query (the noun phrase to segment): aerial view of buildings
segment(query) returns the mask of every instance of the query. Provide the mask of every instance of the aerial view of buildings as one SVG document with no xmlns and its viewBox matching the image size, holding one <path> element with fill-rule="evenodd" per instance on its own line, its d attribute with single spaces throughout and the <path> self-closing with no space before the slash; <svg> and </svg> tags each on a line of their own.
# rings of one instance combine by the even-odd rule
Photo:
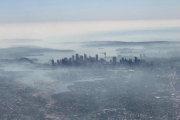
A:
<svg viewBox="0 0 180 120">
<path fill-rule="evenodd" d="M 12 71 L 10 72 L 1 70 L 1 105 L 1 118 L 4 119 L 85 119 L 89 120 L 94 119 L 169 119 L 180 119 L 179 102 L 180 67 L 176 65 L 180 64 L 180 58 L 149 58 L 148 56 L 140 54 L 140 58 L 135 57 L 128 59 L 124 57 L 113 57 L 108 61 L 106 57 L 101 58 L 97 55 L 94 57 L 89 57 L 85 54 L 82 56 L 77 54 L 69 58 L 58 59 L 56 63 L 53 58 L 47 68 L 47 64 L 41 64 L 27 60 L 22 63 L 21 59 L 16 59 L 15 62 L 10 61 L 9 63 L 3 59 L 0 64 L 13 66 L 13 64 L 31 66 L 30 70 L 28 66 L 27 71 Z M 35 79 L 32 85 L 27 85 L 25 76 L 31 71 L 38 72 L 38 69 L 46 74 L 46 79 Z M 61 86 L 68 84 L 65 90 L 61 90 Z"/>
<path fill-rule="evenodd" d="M 84 56 L 77 54 L 74 56 L 73 54 L 72 57 L 68 58 L 66 57 L 59 60 L 58 59 L 56 63 L 54 59 L 52 59 L 52 67 L 69 66 L 84 66 L 82 67 L 89 66 L 110 66 L 127 65 L 131 66 L 136 65 L 142 63 L 144 63 L 145 62 L 143 58 L 145 58 L 145 54 L 140 54 L 140 58 L 142 59 L 138 59 L 137 57 L 134 57 L 134 59 L 130 58 L 131 59 L 127 59 L 123 57 L 121 59 L 117 57 L 111 57 L 113 58 L 109 61 L 110 62 L 106 61 L 106 53 L 104 53 L 104 58 L 100 58 L 100 60 L 97 53 L 94 57 L 89 56 L 88 58 L 86 54 L 84 54 Z"/>
<path fill-rule="evenodd" d="M 0 120 L 180 120 L 180 19 L 180 0 L 0 0 Z"/>
</svg>

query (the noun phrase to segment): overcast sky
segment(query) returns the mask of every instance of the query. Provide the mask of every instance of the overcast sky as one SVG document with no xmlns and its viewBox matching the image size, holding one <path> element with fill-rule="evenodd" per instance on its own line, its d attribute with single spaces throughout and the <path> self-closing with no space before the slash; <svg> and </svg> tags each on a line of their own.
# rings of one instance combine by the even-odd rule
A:
<svg viewBox="0 0 180 120">
<path fill-rule="evenodd" d="M 142 20 L 147 19 L 145 20 L 156 19 L 180 19 L 180 11 L 179 7 L 180 3 L 180 0 L 0 0 L 0 23 L 11 23 L 34 22 L 49 22 L 72 21 L 93 21 L 126 20 Z"/>
</svg>

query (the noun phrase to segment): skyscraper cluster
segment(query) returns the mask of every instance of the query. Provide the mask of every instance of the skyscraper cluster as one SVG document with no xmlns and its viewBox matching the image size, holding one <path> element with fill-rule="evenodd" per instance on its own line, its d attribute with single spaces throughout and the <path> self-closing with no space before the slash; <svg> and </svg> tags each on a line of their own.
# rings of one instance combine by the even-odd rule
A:
<svg viewBox="0 0 180 120">
<path fill-rule="evenodd" d="M 67 66 L 70 65 L 84 65 L 88 63 L 91 64 L 89 63 L 94 63 L 105 62 L 105 60 L 101 58 L 100 61 L 97 53 L 95 56 L 96 57 L 90 57 L 92 56 L 87 57 L 87 54 L 84 54 L 84 56 L 77 54 L 73 55 L 71 56 L 73 57 L 68 58 L 66 57 L 62 59 L 58 60 L 57 60 L 56 64 L 55 62 L 52 58 L 52 65 L 54 66 L 58 65 L 56 66 L 61 65 Z"/>
<path fill-rule="evenodd" d="M 106 55 L 104 59 L 102 58 L 99 59 L 99 57 L 97 53 L 94 57 L 90 56 L 88 58 L 87 54 L 82 55 L 76 54 L 74 55 L 71 56 L 73 57 L 67 58 L 67 57 L 57 60 L 57 62 L 54 61 L 54 59 L 52 59 L 52 66 L 77 66 L 86 65 L 97 64 L 110 65 L 114 66 L 122 64 L 123 65 L 127 65 L 138 64 L 143 60 L 141 60 L 136 57 L 134 57 L 134 60 L 130 59 L 127 59 L 123 57 L 119 60 L 119 63 L 117 57 L 113 56 L 109 63 L 107 60 L 106 62 Z M 140 58 L 145 57 L 145 53 L 144 55 L 140 55 Z"/>
</svg>

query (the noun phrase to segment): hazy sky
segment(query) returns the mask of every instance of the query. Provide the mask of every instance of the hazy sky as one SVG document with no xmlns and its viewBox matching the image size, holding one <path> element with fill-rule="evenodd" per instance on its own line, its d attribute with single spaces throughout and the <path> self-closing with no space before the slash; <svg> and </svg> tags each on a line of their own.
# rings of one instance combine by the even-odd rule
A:
<svg viewBox="0 0 180 120">
<path fill-rule="evenodd" d="M 48 22 L 71 21 L 94 21 L 101 20 L 99 21 L 112 20 L 134 20 L 139 19 L 137 20 L 148 19 L 146 20 L 153 19 L 180 19 L 180 11 L 179 7 L 180 3 L 180 0 L 0 0 L 0 23 L 4 23 L 25 22 Z"/>
<path fill-rule="evenodd" d="M 180 0 L 0 0 L 0 47 L 7 47 L 11 45 L 18 44 L 19 46 L 19 41 L 17 42 L 18 39 L 26 41 L 21 43 L 29 45 L 37 45 L 49 47 L 52 43 L 65 42 L 71 42 L 94 41 L 96 40 L 101 41 L 107 40 L 114 41 L 114 40 L 121 41 L 140 41 L 163 40 L 180 40 L 179 30 L 180 26 L 180 11 L 179 7 L 180 3 Z M 160 29 L 155 32 L 134 32 L 137 34 L 129 34 L 128 31 L 141 30 L 150 30 L 152 31 L 156 29 Z M 39 43 L 34 43 L 35 39 L 42 40 L 37 42 Z M 11 42 L 5 42 L 6 40 L 9 41 L 14 40 L 15 43 Z M 121 34 L 125 30 L 128 34 Z M 170 29 L 168 31 L 162 29 Z M 163 31 L 166 31 L 164 35 Z M 32 40 L 33 42 L 28 42 Z"/>
</svg>

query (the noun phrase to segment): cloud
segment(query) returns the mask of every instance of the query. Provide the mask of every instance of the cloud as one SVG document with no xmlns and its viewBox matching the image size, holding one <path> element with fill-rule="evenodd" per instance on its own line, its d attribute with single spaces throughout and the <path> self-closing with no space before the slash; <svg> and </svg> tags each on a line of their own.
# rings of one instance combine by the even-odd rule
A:
<svg viewBox="0 0 180 120">
<path fill-rule="evenodd" d="M 39 42 L 43 40 L 39 39 L 2 39 L 1 41 L 0 39 L 1 42 L 10 43 L 24 43 L 35 42 Z"/>
<path fill-rule="evenodd" d="M 143 20 L 141 21 L 108 21 L 76 22 L 58 22 L 48 23 L 50 22 L 39 23 L 9 24 L 0 24 L 0 39 L 11 39 L 10 42 L 12 39 L 21 38 L 28 38 L 43 39 L 43 42 L 26 42 L 26 45 L 35 45 L 42 46 L 49 47 L 50 43 L 69 42 L 79 42 L 97 40 L 110 40 L 135 41 L 139 39 L 149 38 L 149 35 L 143 37 L 139 35 L 131 36 L 133 35 L 125 36 L 119 35 L 119 33 L 111 35 L 107 34 L 110 32 L 116 31 L 131 30 L 151 30 L 167 28 L 180 27 L 180 20 Z M 168 37 L 164 35 L 162 36 L 161 34 L 160 39 L 168 38 L 176 37 L 176 35 L 172 35 Z M 0 47 L 9 47 L 9 45 L 5 44 L 0 44 Z M 99 33 L 103 33 L 105 32 L 107 33 L 106 37 L 105 35 L 94 35 Z M 155 35 L 151 37 L 153 38 L 157 38 L 157 35 Z M 32 40 L 27 40 L 30 41 Z"/>
</svg>

